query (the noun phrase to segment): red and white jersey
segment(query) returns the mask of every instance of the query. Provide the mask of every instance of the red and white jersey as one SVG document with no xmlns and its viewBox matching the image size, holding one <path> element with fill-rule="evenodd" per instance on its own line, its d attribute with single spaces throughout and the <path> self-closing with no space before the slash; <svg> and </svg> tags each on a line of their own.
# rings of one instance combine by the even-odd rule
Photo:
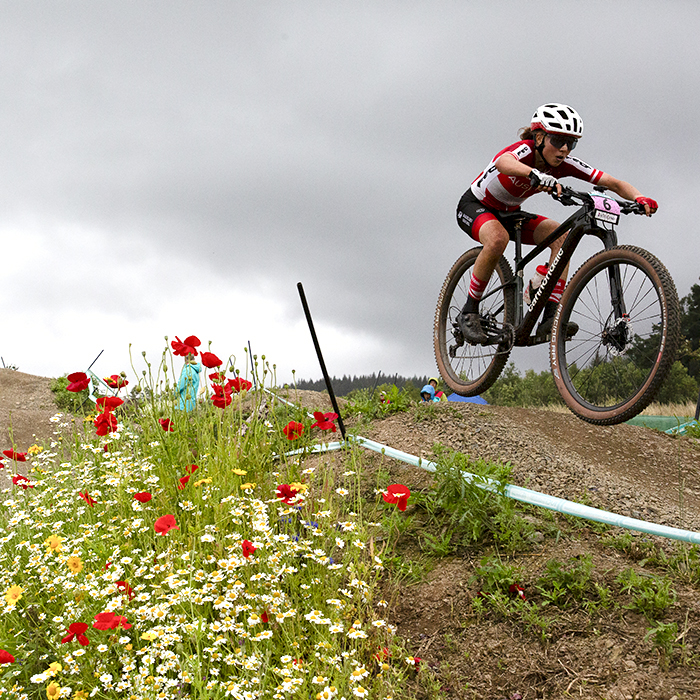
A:
<svg viewBox="0 0 700 700">
<path fill-rule="evenodd" d="M 539 191 L 532 187 L 528 177 L 505 175 L 497 170 L 495 163 L 503 153 L 510 153 L 521 162 L 531 167 L 535 167 L 534 140 L 526 140 L 517 142 L 505 148 L 497 154 L 471 185 L 472 192 L 484 205 L 492 209 L 503 211 L 517 210 L 527 198 Z M 569 156 L 557 167 L 548 166 L 540 171 L 552 175 L 558 179 L 569 175 L 596 185 L 604 173 L 592 167 L 575 157 Z"/>
</svg>

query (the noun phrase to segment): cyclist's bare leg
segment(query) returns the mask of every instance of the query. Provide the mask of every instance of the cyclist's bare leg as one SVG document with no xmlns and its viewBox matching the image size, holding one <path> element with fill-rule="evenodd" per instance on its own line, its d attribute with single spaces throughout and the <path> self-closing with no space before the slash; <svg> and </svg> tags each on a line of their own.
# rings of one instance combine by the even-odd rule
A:
<svg viewBox="0 0 700 700">
<path fill-rule="evenodd" d="M 486 222 L 479 228 L 479 241 L 483 247 L 476 259 L 472 272 L 468 299 L 457 320 L 464 339 L 471 343 L 487 343 L 487 337 L 481 325 L 479 314 L 479 300 L 499 261 L 509 242 L 509 234 L 498 220 L 493 219 Z"/>
<path fill-rule="evenodd" d="M 546 219 L 538 225 L 533 233 L 533 239 L 536 245 L 540 243 L 548 237 L 560 224 L 552 219 Z M 567 235 L 564 234 L 550 244 L 550 257 L 549 264 L 552 265 L 553 261 L 560 249 Z M 561 279 L 567 280 L 569 266 L 568 262 L 562 273 Z"/>
<path fill-rule="evenodd" d="M 479 241 L 483 247 L 482 251 L 478 255 L 473 267 L 472 272 L 478 279 L 487 282 L 490 278 L 495 269 L 509 242 L 509 235 L 500 222 L 494 219 L 483 224 L 479 230 Z M 545 224 L 547 222 L 542 222 L 541 226 Z"/>
</svg>

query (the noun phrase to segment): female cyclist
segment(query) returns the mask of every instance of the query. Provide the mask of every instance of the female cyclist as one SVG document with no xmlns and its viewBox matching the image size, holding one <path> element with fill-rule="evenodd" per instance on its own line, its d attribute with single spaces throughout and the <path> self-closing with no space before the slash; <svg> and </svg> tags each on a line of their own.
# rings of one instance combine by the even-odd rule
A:
<svg viewBox="0 0 700 700">
<path fill-rule="evenodd" d="M 568 105 L 553 103 L 540 106 L 533 115 L 530 126 L 522 129 L 520 135 L 521 140 L 501 150 L 473 182 L 460 201 L 457 210 L 457 223 L 466 233 L 483 246 L 472 268 L 468 300 L 456 320 L 466 341 L 473 344 L 485 343 L 488 339 L 482 328 L 478 311 L 480 301 L 489 280 L 514 231 L 508 221 L 500 219 L 503 213 L 517 211 L 525 200 L 537 192 L 555 189 L 561 194 L 558 178 L 570 176 L 604 187 L 629 200 L 634 200 L 644 205 L 648 217 L 659 208 L 655 201 L 644 196 L 632 185 L 594 168 L 570 155 L 583 133 L 583 123 L 578 113 Z M 568 264 L 546 303 L 536 334 L 538 340 L 545 341 L 550 334 L 556 310 L 566 283 Z M 521 241 L 526 244 L 537 245 L 560 225 L 542 215 L 522 223 Z M 551 265 L 565 238 L 566 233 L 549 245 Z M 573 336 L 579 329 L 575 323 L 567 323 L 566 336 Z"/>
</svg>

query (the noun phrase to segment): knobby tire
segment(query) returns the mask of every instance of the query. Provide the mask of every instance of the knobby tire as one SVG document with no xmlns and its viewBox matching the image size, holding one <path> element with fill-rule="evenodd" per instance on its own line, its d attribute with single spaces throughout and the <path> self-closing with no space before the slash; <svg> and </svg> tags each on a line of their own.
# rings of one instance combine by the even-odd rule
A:
<svg viewBox="0 0 700 700">
<path fill-rule="evenodd" d="M 494 345 L 490 346 L 471 345 L 466 342 L 459 346 L 454 334 L 453 323 L 467 301 L 471 269 L 482 247 L 469 249 L 456 261 L 445 279 L 438 300 L 434 324 L 434 352 L 440 374 L 446 384 L 454 393 L 469 397 L 478 395 L 488 389 L 498 378 L 509 357 L 510 347 Z M 515 312 L 515 295 L 513 287 L 509 286 L 482 301 L 480 310 L 482 314 L 492 313 L 496 323 L 502 326 L 504 322 L 513 325 Z M 486 288 L 485 295 L 494 288 L 512 280 L 513 274 L 506 258 L 502 256 Z M 450 356 L 450 347 L 453 348 L 454 357 Z"/>
<path fill-rule="evenodd" d="M 617 246 L 593 256 L 582 265 L 567 285 L 555 318 L 550 346 L 550 362 L 556 386 L 569 409 L 585 421 L 601 425 L 611 425 L 629 420 L 651 403 L 668 375 L 675 360 L 680 342 L 680 306 L 674 282 L 664 265 L 648 251 L 634 246 Z M 620 320 L 613 310 L 609 278 L 616 275 L 620 278 L 627 317 Z M 580 324 L 579 332 L 568 341 L 559 331 L 568 320 Z"/>
</svg>

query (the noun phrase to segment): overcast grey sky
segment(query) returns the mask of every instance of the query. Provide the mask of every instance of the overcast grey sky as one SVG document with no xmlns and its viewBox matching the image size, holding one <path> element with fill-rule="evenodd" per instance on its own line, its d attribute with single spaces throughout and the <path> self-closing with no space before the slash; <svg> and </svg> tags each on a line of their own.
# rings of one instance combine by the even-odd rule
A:
<svg viewBox="0 0 700 700">
<path fill-rule="evenodd" d="M 627 217 L 618 230 L 620 242 L 647 247 L 668 265 L 682 297 L 698 279 L 696 203 L 699 181 L 692 159 L 699 153 L 698 102 L 700 3 L 688 2 L 469 2 L 309 2 L 47 2 L 0 2 L 0 221 L 4 258 L 0 297 L 3 319 L 0 356 L 25 372 L 54 376 L 84 368 L 104 347 L 97 369 L 102 375 L 128 369 L 128 345 L 157 361 L 167 336 L 196 334 L 222 357 L 235 354 L 240 366 L 246 341 L 276 364 L 280 381 L 321 376 L 294 285 L 303 281 L 329 371 L 337 375 L 374 372 L 435 373 L 431 331 L 435 300 L 450 265 L 472 242 L 458 229 L 453 215 L 460 195 L 498 150 L 511 143 L 539 104 L 555 100 L 573 105 L 585 119 L 585 133 L 576 155 L 598 168 L 629 181 L 661 204 L 655 218 Z M 563 220 L 569 212 L 540 194 L 526 208 Z M 519 367 L 546 368 L 546 351 L 515 354 Z M 574 259 L 574 269 L 597 248 L 592 244 Z"/>
</svg>

